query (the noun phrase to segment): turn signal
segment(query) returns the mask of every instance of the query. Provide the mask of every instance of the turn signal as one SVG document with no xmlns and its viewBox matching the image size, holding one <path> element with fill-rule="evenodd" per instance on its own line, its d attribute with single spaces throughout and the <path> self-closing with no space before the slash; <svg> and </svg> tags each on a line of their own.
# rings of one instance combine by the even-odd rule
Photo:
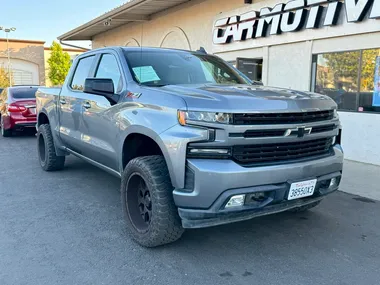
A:
<svg viewBox="0 0 380 285">
<path fill-rule="evenodd" d="M 179 110 L 177 113 L 178 121 L 180 124 L 180 125 L 185 126 L 186 124 L 186 112 L 182 111 Z"/>
</svg>

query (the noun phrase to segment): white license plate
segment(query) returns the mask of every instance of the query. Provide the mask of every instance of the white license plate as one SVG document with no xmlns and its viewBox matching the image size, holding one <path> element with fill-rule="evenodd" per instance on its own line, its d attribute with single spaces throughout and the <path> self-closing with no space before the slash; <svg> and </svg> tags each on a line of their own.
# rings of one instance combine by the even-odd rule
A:
<svg viewBox="0 0 380 285">
<path fill-rule="evenodd" d="M 29 108 L 30 113 L 35 114 L 36 114 L 36 108 Z"/>
<path fill-rule="evenodd" d="M 315 180 L 311 180 L 300 182 L 292 183 L 289 191 L 288 200 L 292 200 L 301 198 L 311 196 L 314 194 L 315 187 L 317 182 L 317 179 L 313 179 Z"/>
</svg>

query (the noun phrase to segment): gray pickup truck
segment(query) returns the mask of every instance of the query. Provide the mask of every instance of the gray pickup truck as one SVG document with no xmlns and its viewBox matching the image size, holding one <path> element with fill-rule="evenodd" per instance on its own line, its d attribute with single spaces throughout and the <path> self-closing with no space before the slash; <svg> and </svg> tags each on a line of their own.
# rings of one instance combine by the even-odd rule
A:
<svg viewBox="0 0 380 285">
<path fill-rule="evenodd" d="M 341 128 L 335 104 L 329 97 L 312 93 L 255 85 L 222 59 L 201 51 L 194 52 L 168 49 L 112 47 L 90 51 L 77 57 L 61 89 L 40 88 L 37 92 L 38 132 L 37 139 L 40 164 L 45 171 L 63 170 L 66 156 L 71 154 L 87 161 L 121 178 L 121 199 L 124 216 L 130 235 L 143 246 L 152 247 L 172 242 L 180 238 L 184 229 L 208 227 L 250 219 L 254 217 L 286 211 L 305 211 L 317 205 L 327 195 L 338 189 L 342 174 L 343 156 L 341 145 Z"/>
</svg>

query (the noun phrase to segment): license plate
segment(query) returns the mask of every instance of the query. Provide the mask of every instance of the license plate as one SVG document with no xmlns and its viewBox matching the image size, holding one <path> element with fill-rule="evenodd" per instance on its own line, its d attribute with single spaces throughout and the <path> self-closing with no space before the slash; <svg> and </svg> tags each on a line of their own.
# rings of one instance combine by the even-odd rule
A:
<svg viewBox="0 0 380 285">
<path fill-rule="evenodd" d="M 36 114 L 36 108 L 29 108 L 30 113 L 35 114 Z"/>
<path fill-rule="evenodd" d="M 311 196 L 314 194 L 315 187 L 316 185 L 317 179 L 313 179 L 315 180 L 311 180 L 300 182 L 292 183 L 289 191 L 288 200 L 292 200 L 301 198 Z"/>
</svg>

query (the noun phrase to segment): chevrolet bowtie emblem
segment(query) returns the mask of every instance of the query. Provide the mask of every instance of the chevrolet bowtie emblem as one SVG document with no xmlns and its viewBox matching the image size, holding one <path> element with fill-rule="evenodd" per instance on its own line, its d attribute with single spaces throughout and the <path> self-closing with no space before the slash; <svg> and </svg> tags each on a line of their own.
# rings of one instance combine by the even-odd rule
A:
<svg viewBox="0 0 380 285">
<path fill-rule="evenodd" d="M 312 127 L 298 127 L 294 129 L 289 129 L 285 132 L 284 136 L 298 135 L 296 136 L 300 138 L 301 138 L 307 135 L 311 134 L 312 130 Z"/>
</svg>

